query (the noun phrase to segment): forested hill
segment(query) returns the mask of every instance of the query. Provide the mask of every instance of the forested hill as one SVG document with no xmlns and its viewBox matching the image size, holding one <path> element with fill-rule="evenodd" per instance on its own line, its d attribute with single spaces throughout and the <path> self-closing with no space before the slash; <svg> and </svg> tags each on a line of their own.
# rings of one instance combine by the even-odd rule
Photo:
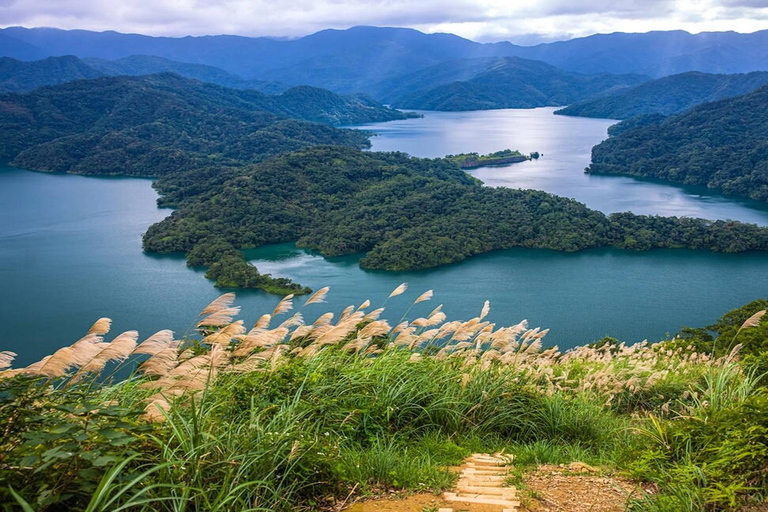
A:
<svg viewBox="0 0 768 512">
<path fill-rule="evenodd" d="M 369 144 L 365 134 L 296 120 L 289 117 L 334 123 L 351 123 L 365 120 L 403 118 L 403 114 L 361 98 L 342 98 L 332 93 L 312 88 L 297 88 L 276 96 L 268 96 L 255 91 L 236 91 L 167 74 L 142 77 L 119 77 L 80 81 L 39 89 L 30 93 L 0 95 L 0 156 L 22 167 L 89 174 L 117 174 L 158 176 L 176 170 L 213 162 L 241 161 L 257 161 L 270 155 L 302 148 L 314 144 L 336 144 L 365 147 Z"/>
<path fill-rule="evenodd" d="M 571 251 L 602 246 L 642 249 L 657 247 L 687 247 L 721 251 L 768 250 L 768 228 L 732 222 L 640 216 L 629 213 L 606 216 L 573 200 L 538 191 L 485 187 L 445 159 L 415 159 L 401 153 L 368 153 L 348 148 L 319 146 L 283 155 L 246 168 L 225 182 L 203 187 L 206 193 L 179 194 L 200 181 L 173 175 L 157 183 L 160 193 L 171 193 L 178 208 L 170 217 L 151 227 L 143 239 L 147 251 L 169 252 L 186 251 L 191 264 L 211 265 L 210 274 L 222 283 L 244 283 L 247 268 L 233 256 L 236 248 L 293 241 L 329 256 L 367 252 L 361 263 L 363 267 L 398 271 L 425 268 L 459 261 L 490 250 L 514 247 L 529 247 Z"/>
<path fill-rule="evenodd" d="M 542 62 L 516 58 L 498 58 L 458 61 L 439 65 L 398 79 L 400 86 L 395 88 L 399 95 L 378 93 L 388 101 L 398 107 L 430 110 L 453 111 L 511 108 L 528 108 L 546 106 L 561 106 L 614 90 L 621 90 L 644 82 L 648 78 L 640 75 L 585 75 L 566 72 Z M 379 85 L 380 90 L 386 88 Z"/>
<path fill-rule="evenodd" d="M 94 58 L 84 59 L 83 63 L 100 72 L 105 76 L 137 76 L 170 72 L 186 77 L 235 89 L 254 89 L 269 94 L 277 94 L 289 89 L 289 85 L 269 80 L 244 79 L 239 76 L 213 66 L 174 61 L 160 57 L 148 55 L 133 55 L 117 60 L 98 59 Z"/>
<path fill-rule="evenodd" d="M 680 113 L 702 103 L 743 95 L 768 83 L 768 72 L 754 72 L 746 74 L 719 75 L 696 72 L 689 72 L 646 82 L 636 87 L 577 103 L 557 111 L 556 114 L 587 117 L 614 119 L 627 119 L 638 115 L 653 114 L 670 115 Z"/>
<path fill-rule="evenodd" d="M 362 95 L 341 96 L 326 90 L 304 86 L 284 90 L 281 94 L 268 95 L 256 90 L 249 90 L 224 92 L 219 88 L 211 88 L 204 84 L 196 85 L 194 81 L 180 79 L 174 81 L 172 87 L 180 87 L 198 95 L 211 95 L 214 101 L 225 101 L 249 108 L 300 119 L 336 125 L 375 122 L 406 118 L 408 116 Z M 75 57 L 62 57 L 30 62 L 22 62 L 11 59 L 0 59 L 0 80 L 6 79 L 0 86 L 4 83 L 21 91 L 31 90 L 44 85 L 55 85 L 84 78 L 94 78 L 103 76 L 101 72 L 91 68 Z M 180 68 L 197 75 L 205 82 L 221 81 L 226 82 L 226 73 L 216 69 L 202 66 L 191 66 L 165 61 L 174 69 Z M 107 80 L 90 82 L 82 86 L 72 86 L 81 89 L 94 88 L 98 91 L 115 83 Z M 161 61 L 158 66 L 137 64 L 133 69 L 135 73 L 165 67 Z M 154 87 L 158 85 L 160 78 L 147 79 L 138 77 Z M 231 80 L 243 87 L 250 83 L 230 76 Z M 164 80 L 172 83 L 171 73 L 158 73 L 165 76 Z M 147 63 L 146 59 L 127 59 L 131 63 L 141 62 Z M 67 94 L 66 89 L 59 89 L 58 94 Z M 128 79 L 116 78 L 116 80 L 129 83 Z M 277 83 L 266 87 L 281 88 Z M 116 68 L 103 68 L 116 72 Z M 156 59 L 148 59 L 156 63 Z"/>
<path fill-rule="evenodd" d="M 100 72 L 85 63 L 80 59 L 73 56 L 52 57 L 36 61 L 27 62 L 5 57 L 0 57 L 0 92 L 23 92 L 32 90 L 41 86 L 58 84 L 81 79 L 93 79 L 104 75 Z"/>
<path fill-rule="evenodd" d="M 0 57 L 0 92 L 27 92 L 43 86 L 56 85 L 76 80 L 97 78 L 107 76 L 137 76 L 170 72 L 201 81 L 236 89 L 254 89 L 269 94 L 282 93 L 291 86 L 272 81 L 256 80 L 247 80 L 212 66 L 179 62 L 153 56 L 136 55 L 113 61 L 104 59 L 83 59 L 70 55 L 31 61 L 22 61 L 7 57 Z"/>
<path fill-rule="evenodd" d="M 593 148 L 592 163 L 587 171 L 591 173 L 628 175 L 661 179 L 685 184 L 702 185 L 730 194 L 746 196 L 762 201 L 768 201 L 768 85 L 746 95 L 701 105 L 685 113 L 667 118 L 660 123 L 628 129 Z"/>
</svg>

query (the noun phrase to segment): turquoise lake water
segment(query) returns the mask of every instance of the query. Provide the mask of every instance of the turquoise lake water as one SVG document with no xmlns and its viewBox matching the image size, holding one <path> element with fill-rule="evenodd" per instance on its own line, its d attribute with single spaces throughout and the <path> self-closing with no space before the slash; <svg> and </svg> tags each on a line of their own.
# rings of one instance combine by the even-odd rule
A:
<svg viewBox="0 0 768 512">
<path fill-rule="evenodd" d="M 450 319 L 466 319 L 476 315 L 486 299 L 491 301 L 490 321 L 510 325 L 526 317 L 531 325 L 552 329 L 545 341 L 565 348 L 610 335 L 628 341 L 655 340 L 686 325 L 698 326 L 710 323 L 727 310 L 768 294 L 768 255 L 759 253 L 728 255 L 686 250 L 660 250 L 642 253 L 603 249 L 564 254 L 543 250 L 510 250 L 494 252 L 453 265 L 420 272 L 394 273 L 361 271 L 355 257 L 326 259 L 287 244 L 248 251 L 260 271 L 288 277 L 313 288 L 332 286 L 327 304 L 310 306 L 303 312 L 309 321 L 327 311 L 340 312 L 345 306 L 371 299 L 375 306 L 382 303 L 391 290 L 405 280 L 411 286 L 407 293 L 390 301 L 385 316 L 397 323 L 420 292 L 433 288 L 435 298 L 408 311 L 410 317 L 425 314 L 441 302 Z M 113 333 L 136 328 L 144 337 L 166 327 L 182 334 L 192 325 L 198 312 L 219 293 L 199 270 L 186 268 L 183 257 L 147 255 L 141 251 L 141 233 L 170 212 L 155 208 L 156 195 L 149 180 L 98 178 L 38 173 L 0 166 L 0 323 L 0 349 L 19 352 L 19 364 L 26 364 L 78 339 L 100 315 L 115 319 Z M 625 178 L 584 176 L 591 147 L 604 138 L 611 121 L 553 116 L 551 109 L 452 113 L 425 113 L 425 118 L 366 126 L 380 134 L 374 138 L 373 150 L 397 150 L 427 157 L 470 151 L 485 153 L 507 148 L 544 153 L 539 161 L 472 171 L 489 186 L 537 188 L 575 198 L 598 210 L 739 219 L 768 226 L 768 210 L 763 204 L 727 198 L 705 191 Z M 246 324 L 271 311 L 279 298 L 256 291 L 238 293 Z"/>
</svg>

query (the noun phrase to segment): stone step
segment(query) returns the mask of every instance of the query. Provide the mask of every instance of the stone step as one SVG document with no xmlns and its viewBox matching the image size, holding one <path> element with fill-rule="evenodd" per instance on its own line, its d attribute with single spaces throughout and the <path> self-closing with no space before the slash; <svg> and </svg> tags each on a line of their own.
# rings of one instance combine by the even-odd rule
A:
<svg viewBox="0 0 768 512">
<path fill-rule="evenodd" d="M 446 493 L 442 496 L 446 501 L 450 501 L 466 503 L 471 503 L 492 505 L 496 505 L 509 508 L 520 507 L 520 501 L 513 501 L 509 499 L 502 499 L 495 497 L 467 496 L 460 496 L 455 493 Z"/>
<path fill-rule="evenodd" d="M 459 493 L 478 494 L 501 495 L 511 491 L 515 491 L 515 487 L 501 487 L 479 486 L 474 486 L 459 482 L 456 488 Z"/>
</svg>

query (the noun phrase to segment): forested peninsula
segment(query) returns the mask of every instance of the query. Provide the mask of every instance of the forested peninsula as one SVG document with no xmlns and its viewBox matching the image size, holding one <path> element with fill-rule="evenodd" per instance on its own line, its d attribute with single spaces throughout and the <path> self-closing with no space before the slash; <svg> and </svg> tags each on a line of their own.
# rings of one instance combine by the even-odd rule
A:
<svg viewBox="0 0 768 512">
<path fill-rule="evenodd" d="M 362 267 L 397 271 L 427 268 L 455 262 L 496 249 L 523 247 L 570 251 L 605 246 L 643 250 L 662 246 L 723 251 L 768 250 L 768 229 L 736 222 L 642 216 L 628 213 L 607 216 L 578 202 L 539 191 L 485 187 L 448 159 L 417 159 L 401 153 L 363 152 L 369 143 L 365 133 L 285 117 L 273 102 L 259 103 L 263 96 L 184 79 L 173 74 L 144 77 L 103 78 L 43 88 L 26 94 L 0 96 L 0 154 L 25 168 L 91 174 L 155 176 L 161 204 L 177 208 L 171 216 L 149 228 L 144 237 L 144 249 L 153 252 L 186 252 L 189 264 L 205 266 L 218 287 L 260 288 L 275 293 L 304 293 L 310 291 L 288 280 L 262 275 L 246 260 L 241 250 L 273 243 L 294 242 L 328 256 L 363 253 Z"/>
<path fill-rule="evenodd" d="M 768 201 L 768 117 L 765 112 L 768 101 L 768 85 L 746 95 L 701 105 L 681 114 L 667 118 L 648 116 L 634 127 L 628 126 L 592 149 L 592 162 L 585 172 L 597 174 L 615 174 L 660 179 L 683 184 L 705 186 L 727 194 L 745 196 L 760 201 Z"/>
</svg>

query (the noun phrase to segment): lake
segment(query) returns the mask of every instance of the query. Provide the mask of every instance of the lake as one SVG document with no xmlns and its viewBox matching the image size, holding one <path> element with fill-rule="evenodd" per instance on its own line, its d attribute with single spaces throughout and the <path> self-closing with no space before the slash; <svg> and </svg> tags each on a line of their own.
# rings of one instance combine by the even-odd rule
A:
<svg viewBox="0 0 768 512">
<path fill-rule="evenodd" d="M 395 273 L 362 271 L 355 257 L 326 259 L 288 244 L 248 251 L 260 271 L 288 277 L 315 289 L 328 285 L 332 288 L 327 304 L 309 306 L 304 314 L 309 321 L 327 311 L 340 312 L 345 306 L 369 300 L 380 305 L 392 289 L 405 280 L 411 285 L 407 293 L 389 301 L 387 317 L 395 324 L 403 315 L 424 315 L 441 302 L 450 319 L 467 319 L 477 314 L 486 299 L 491 301 L 490 321 L 507 325 L 527 317 L 531 325 L 552 329 L 545 341 L 565 348 L 610 335 L 629 342 L 658 339 L 684 325 L 698 326 L 710 323 L 727 310 L 766 295 L 768 288 L 768 255 L 756 253 L 733 255 L 681 250 L 660 250 L 643 253 L 604 249 L 565 254 L 550 251 L 518 249 L 494 252 L 457 264 L 426 271 Z M 191 328 L 199 311 L 219 293 L 199 270 L 186 268 L 183 257 L 148 255 L 141 252 L 141 233 L 170 212 L 155 208 L 156 195 L 148 179 L 100 178 L 38 173 L 0 166 L 0 323 L 0 349 L 19 352 L 18 364 L 26 364 L 78 339 L 100 315 L 115 319 L 113 333 L 136 328 L 144 337 L 166 327 L 180 335 Z M 450 113 L 425 113 L 425 118 L 365 126 L 380 134 L 372 140 L 374 150 L 401 150 L 421 157 L 471 151 L 485 153 L 505 148 L 543 152 L 541 160 L 497 168 L 478 169 L 472 172 L 490 186 L 533 187 L 573 197 L 605 212 L 631 209 L 636 212 L 728 218 L 768 224 L 765 205 L 723 197 L 706 191 L 622 178 L 583 175 L 591 147 L 604 138 L 611 121 L 553 116 L 551 109 Z M 279 299 L 255 290 L 237 294 L 246 323 L 253 323 L 262 313 L 270 312 Z M 411 301 L 428 288 L 435 290 L 435 298 L 408 311 Z"/>
</svg>

